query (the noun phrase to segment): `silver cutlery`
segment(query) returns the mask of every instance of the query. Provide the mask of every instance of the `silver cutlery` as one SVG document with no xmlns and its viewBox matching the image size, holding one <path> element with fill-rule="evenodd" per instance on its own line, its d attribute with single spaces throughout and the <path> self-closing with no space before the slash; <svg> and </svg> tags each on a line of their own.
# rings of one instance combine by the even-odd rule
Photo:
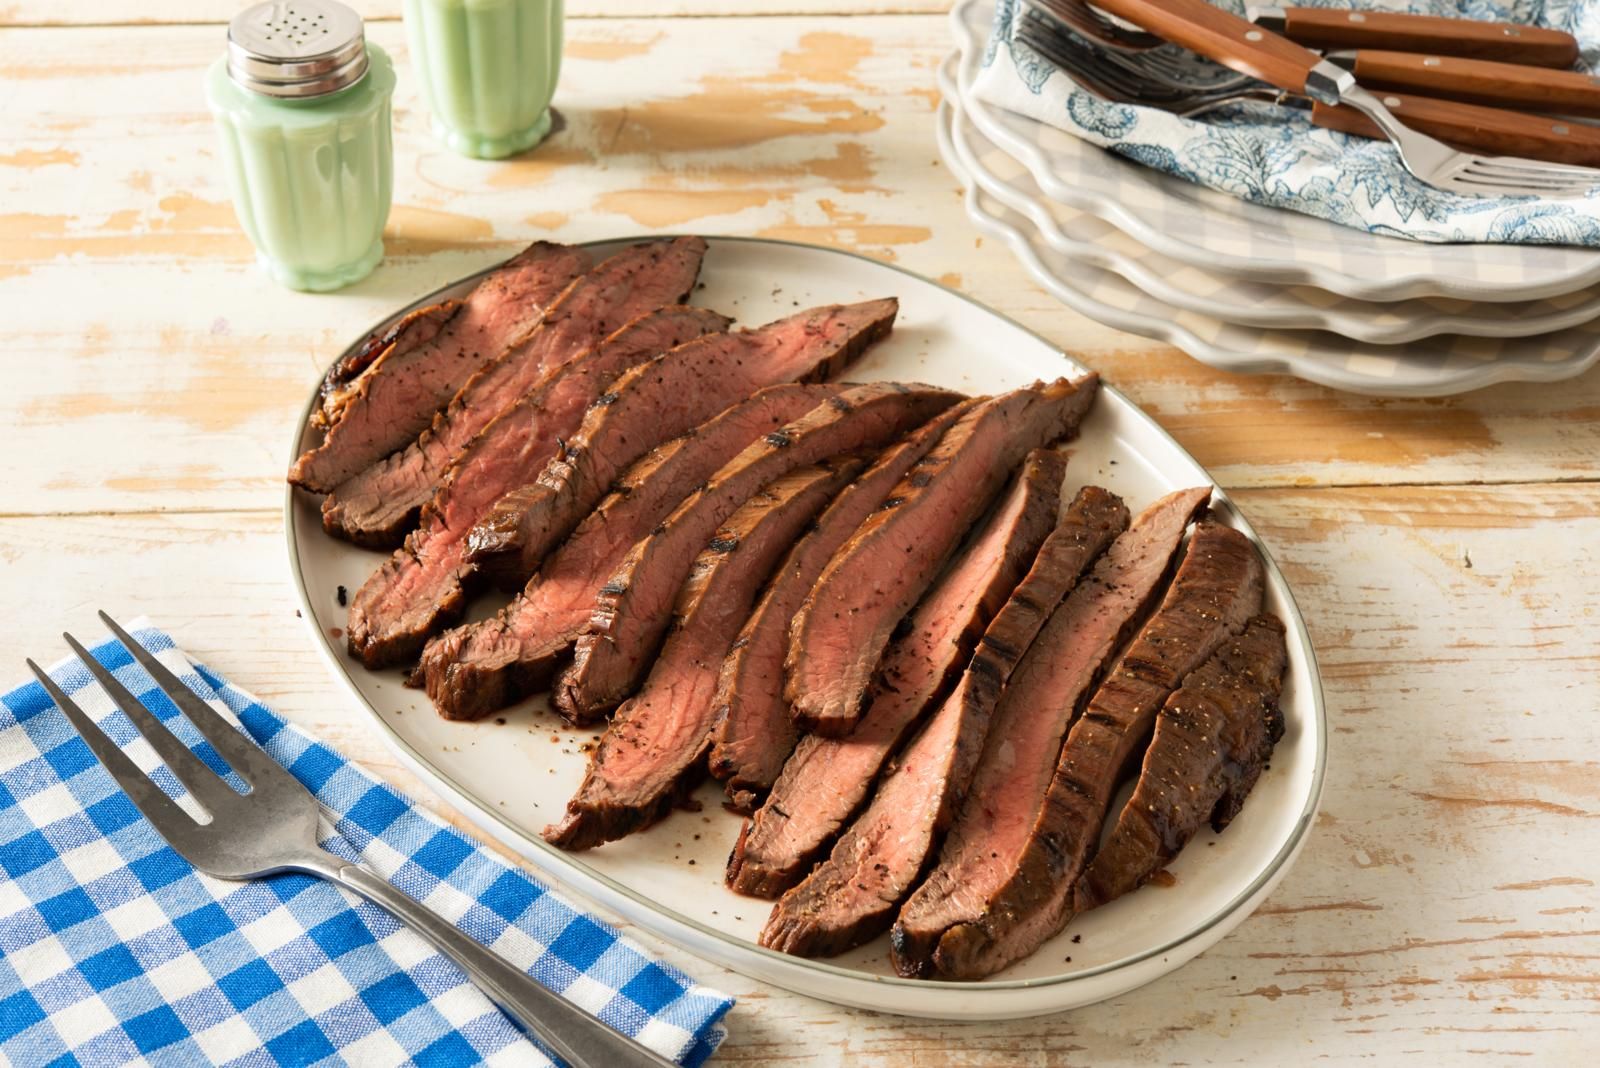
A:
<svg viewBox="0 0 1600 1068">
<path fill-rule="evenodd" d="M 1570 140 L 1576 153 L 1586 153 L 1585 132 L 1570 124 L 1453 102 L 1387 95 L 1382 99 L 1362 87 L 1351 73 L 1298 45 L 1199 0 L 1101 0 L 1098 6 L 1125 20 L 1159 31 L 1167 39 L 1279 88 L 1312 100 L 1314 122 L 1349 131 L 1385 137 L 1395 145 L 1403 165 L 1418 179 L 1437 188 L 1462 195 L 1580 197 L 1600 182 L 1600 172 L 1588 167 L 1506 155 L 1484 155 L 1458 150 L 1398 119 L 1393 111 L 1402 110 L 1413 122 L 1425 116 L 1434 129 L 1445 127 L 1466 135 L 1455 140 L 1515 148 L 1561 146 Z M 1130 70 L 1139 56 L 1119 57 Z"/>
<path fill-rule="evenodd" d="M 63 637 L 106 692 L 212 819 L 201 825 L 161 790 L 30 658 L 28 666 L 93 753 L 164 840 L 199 871 L 224 880 L 247 880 L 285 872 L 307 873 L 341 885 L 390 912 L 459 964 L 486 994 L 566 1062 L 579 1068 L 674 1065 L 671 1061 L 609 1027 L 551 991 L 373 872 L 327 852 L 316 841 L 320 804 L 292 775 L 206 704 L 104 612 L 99 617 L 181 711 L 250 787 L 241 795 L 213 771 L 67 633 Z"/>
</svg>

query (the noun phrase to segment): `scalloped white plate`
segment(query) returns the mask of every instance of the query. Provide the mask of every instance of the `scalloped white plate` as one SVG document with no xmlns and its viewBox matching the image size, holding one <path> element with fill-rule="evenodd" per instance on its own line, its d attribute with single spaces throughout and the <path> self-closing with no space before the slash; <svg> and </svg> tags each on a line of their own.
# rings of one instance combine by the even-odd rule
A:
<svg viewBox="0 0 1600 1068">
<path fill-rule="evenodd" d="M 1544 299 L 1600 283 L 1600 250 L 1562 246 L 1487 244 L 1431 244 L 1372 234 L 1298 213 L 1254 205 L 1134 163 L 1038 121 L 966 97 L 961 104 L 982 132 L 1022 164 L 1051 199 L 1109 222 L 1152 250 L 1203 270 L 1273 283 L 1315 286 L 1343 296 L 1381 302 L 1431 296 L 1502 302 Z M 960 0 L 951 11 L 950 21 L 959 49 L 977 56 L 990 30 L 992 0 Z"/>
<path fill-rule="evenodd" d="M 1112 997 L 1171 971 L 1223 937 L 1268 895 L 1297 855 L 1318 805 L 1326 760 L 1326 728 L 1318 670 L 1304 625 L 1284 577 L 1267 555 L 1267 604 L 1288 626 L 1290 669 L 1283 702 L 1288 731 L 1238 820 L 1220 837 L 1205 832 L 1172 865 L 1176 886 L 1142 890 L 1080 918 L 1036 955 L 986 982 L 944 983 L 899 979 L 889 967 L 886 938 L 833 960 L 805 960 L 762 949 L 755 940 L 771 904 L 733 894 L 720 879 L 740 819 L 723 810 L 715 784 L 700 791 L 701 812 L 680 811 L 643 834 L 584 853 L 565 853 L 542 842 L 538 831 L 560 814 L 586 766 L 578 744 L 591 736 L 564 729 L 539 697 L 480 723 L 451 723 L 434 714 L 424 695 L 403 687 L 401 671 L 369 672 L 346 655 L 338 587 L 355 590 L 384 557 L 324 536 L 315 497 L 290 489 L 284 505 L 290 570 L 317 647 L 344 689 L 402 761 L 480 826 L 565 887 L 700 956 L 779 986 L 837 1003 L 893 1013 L 949 1019 L 1002 1019 L 1056 1012 Z M 696 300 L 756 324 L 811 304 L 896 295 L 903 309 L 893 335 L 850 369 L 852 379 L 917 379 L 975 392 L 995 391 L 1085 370 L 1047 341 L 949 289 L 898 268 L 835 250 L 769 241 L 712 238 Z M 1090 481 L 1117 490 L 1135 511 L 1171 488 L 1211 482 L 1209 475 L 1150 418 L 1114 388 L 1106 388 L 1073 447 L 1068 489 Z M 1250 525 L 1219 492 L 1218 514 L 1254 538 Z M 316 435 L 307 422 L 314 397 L 292 441 L 296 456 Z M 422 298 L 421 304 L 465 292 L 476 279 L 469 277 Z M 492 611 L 504 598 L 486 597 L 474 610 Z"/>
<path fill-rule="evenodd" d="M 941 104 L 937 134 L 946 162 L 966 187 L 967 214 L 981 230 L 1003 240 L 1035 280 L 1073 310 L 1114 327 L 1172 344 L 1203 363 L 1238 374 L 1285 373 L 1333 388 L 1372 395 L 1408 397 L 1441 396 L 1510 381 L 1555 381 L 1579 375 L 1600 359 L 1600 321 L 1532 338 L 1499 339 L 1438 335 L 1395 346 L 1366 345 L 1329 332 L 1279 330 L 1247 326 L 1173 306 L 1132 284 L 1119 274 L 1098 268 L 1083 258 L 1062 254 L 1048 243 L 1028 218 L 989 194 L 973 174 L 981 170 L 963 139 L 969 127 L 949 96 Z"/>
<path fill-rule="evenodd" d="M 1498 338 L 1529 337 L 1582 325 L 1600 317 L 1600 290 L 1587 288 L 1533 302 L 1475 302 L 1437 296 L 1382 303 L 1346 297 L 1316 287 L 1265 282 L 1186 264 L 1148 248 L 1103 219 L 1048 198 L 1022 163 L 994 144 L 962 113 L 972 93 L 953 81 L 947 64 L 938 72 L 945 97 L 963 102 L 957 116 L 956 137 L 966 148 L 974 181 L 995 199 L 1024 215 L 1055 252 L 1118 274 L 1148 294 L 1183 311 L 1196 312 L 1228 322 L 1264 328 L 1324 330 L 1368 344 L 1399 344 L 1444 334 Z"/>
</svg>

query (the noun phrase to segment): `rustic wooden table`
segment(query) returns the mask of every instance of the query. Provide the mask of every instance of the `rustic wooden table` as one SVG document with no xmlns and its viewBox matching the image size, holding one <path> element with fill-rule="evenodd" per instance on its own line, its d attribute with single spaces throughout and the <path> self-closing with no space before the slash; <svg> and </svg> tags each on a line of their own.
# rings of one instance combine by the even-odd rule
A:
<svg viewBox="0 0 1600 1068">
<path fill-rule="evenodd" d="M 0 643 L 12 660 L 53 654 L 63 625 L 94 633 L 93 608 L 152 616 L 194 652 L 393 782 L 428 799 L 334 686 L 295 613 L 279 514 L 288 441 L 305 396 L 329 358 L 379 315 L 442 282 L 494 262 L 533 237 L 579 240 L 666 229 L 775 236 L 851 248 L 938 278 L 1011 315 L 1083 357 L 1170 428 L 1247 511 L 1294 584 L 1321 659 L 1332 730 L 1327 791 L 1309 847 L 1272 899 L 1219 946 L 1170 977 L 1111 1002 L 1054 1018 L 989 1025 L 939 1025 L 850 1011 L 759 985 L 641 936 L 665 956 L 739 996 L 721 1063 L 871 1064 L 1268 1063 L 1416 1056 L 1426 1064 L 1532 1057 L 1535 1064 L 1574 1063 L 1600 1021 L 1595 885 L 1600 881 L 1600 467 L 1600 371 L 1558 386 L 1511 386 L 1439 401 L 1373 401 L 1282 379 L 1218 374 L 1174 350 L 1098 326 L 1057 305 L 968 223 L 933 143 L 934 67 L 950 46 L 940 0 L 785 0 L 777 14 L 759 0 L 576 0 L 558 103 L 565 127 L 528 157 L 497 165 L 455 158 L 429 138 L 392 0 L 366 0 L 372 35 L 398 58 L 396 190 L 385 265 L 364 283 L 332 297 L 286 293 L 257 273 L 222 186 L 199 74 L 220 51 L 232 0 L 149 0 L 135 17 L 114 0 L 0 0 L 0 321 L 6 325 L 0 466 Z"/>
</svg>

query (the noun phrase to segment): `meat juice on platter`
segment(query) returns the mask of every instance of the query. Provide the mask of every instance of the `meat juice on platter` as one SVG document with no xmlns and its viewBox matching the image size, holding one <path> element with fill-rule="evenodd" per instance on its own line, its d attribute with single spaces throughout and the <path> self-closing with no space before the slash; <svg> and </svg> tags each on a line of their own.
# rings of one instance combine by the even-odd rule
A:
<svg viewBox="0 0 1600 1068">
<path fill-rule="evenodd" d="M 1074 442 L 1101 392 L 1092 372 L 998 390 L 869 381 L 859 367 L 894 329 L 898 302 L 886 292 L 733 327 L 737 307 L 689 307 L 709 246 L 699 238 L 671 238 L 589 254 L 541 242 L 457 297 L 412 312 L 334 365 L 290 481 L 317 492 L 327 534 L 394 553 L 373 555 L 347 610 L 348 653 L 372 670 L 398 666 L 448 720 L 486 720 L 473 744 L 494 745 L 493 729 L 532 733 L 565 758 L 582 749 L 588 766 L 564 813 L 548 813 L 545 839 L 567 850 L 624 850 L 633 836 L 701 840 L 724 832 L 725 882 L 740 923 L 771 908 L 760 943 L 789 953 L 832 956 L 871 942 L 902 977 L 979 980 L 1025 959 L 1081 915 L 1157 879 L 1207 822 L 1220 831 L 1240 812 L 1284 729 L 1285 627 L 1264 599 L 1263 564 L 1252 541 L 1208 515 L 1209 485 L 1127 503 L 1074 468 Z M 723 779 L 728 807 L 748 817 L 730 834 L 727 814 L 692 816 L 698 786 Z M 501 346 L 464 373 L 447 359 L 469 335 Z M 527 696 L 552 705 L 567 726 L 527 711 Z M 398 395 L 407 405 L 386 424 L 379 405 Z"/>
</svg>

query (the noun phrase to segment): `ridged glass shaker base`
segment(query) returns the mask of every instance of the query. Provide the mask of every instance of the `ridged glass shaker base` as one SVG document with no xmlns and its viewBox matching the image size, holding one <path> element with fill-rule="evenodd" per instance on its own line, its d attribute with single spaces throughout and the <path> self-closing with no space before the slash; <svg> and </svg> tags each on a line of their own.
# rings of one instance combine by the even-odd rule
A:
<svg viewBox="0 0 1600 1068">
<path fill-rule="evenodd" d="M 357 260 L 349 264 L 325 270 L 308 270 L 273 259 L 260 251 L 257 255 L 257 263 L 273 280 L 288 288 L 309 292 L 330 292 L 359 281 L 371 273 L 383 258 L 384 248 L 381 240 L 376 242 Z"/>
<path fill-rule="evenodd" d="M 550 132 L 552 125 L 552 114 L 547 108 L 528 129 L 505 136 L 485 136 L 452 129 L 435 116 L 432 122 L 433 133 L 448 147 L 459 154 L 481 159 L 503 159 L 525 151 L 540 143 Z"/>
</svg>

